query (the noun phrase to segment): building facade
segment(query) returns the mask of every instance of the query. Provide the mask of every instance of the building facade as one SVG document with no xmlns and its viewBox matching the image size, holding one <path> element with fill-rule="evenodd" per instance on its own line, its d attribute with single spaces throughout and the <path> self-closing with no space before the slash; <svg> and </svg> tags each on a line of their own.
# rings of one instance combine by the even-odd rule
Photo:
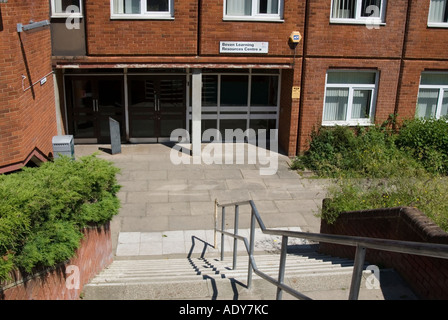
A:
<svg viewBox="0 0 448 320">
<path fill-rule="evenodd" d="M 0 101 L 5 101 L 0 107 L 0 150 L 0 171 L 14 161 L 25 165 L 31 147 L 48 157 L 52 134 L 72 134 L 76 143 L 110 143 L 109 117 L 119 121 L 123 143 L 154 143 L 168 141 L 174 129 L 184 129 L 192 135 L 193 147 L 208 139 L 202 134 L 208 129 L 217 129 L 224 138 L 226 129 L 278 129 L 278 145 L 287 155 L 292 157 L 306 150 L 313 130 L 321 126 L 370 126 L 384 121 L 393 113 L 401 119 L 418 117 L 441 117 L 447 114 L 448 98 L 448 9 L 446 0 L 291 0 L 181 0 L 53 0 L 43 1 L 10 0 L 0 4 L 1 20 L 0 36 L 11 44 L 0 43 L 9 49 L 14 46 L 21 50 L 20 61 L 14 61 L 10 72 L 7 63 L 0 52 Z M 40 64 L 52 64 L 48 83 L 28 92 L 20 92 L 21 77 L 27 73 L 16 69 L 28 47 L 21 45 L 22 37 L 38 39 Z M 36 119 L 37 124 L 42 124 L 38 108 L 16 98 L 14 104 L 2 90 L 11 86 L 16 85 L 15 92 L 44 106 L 49 114 L 44 133 L 26 124 L 27 119 Z M 15 30 L 20 17 L 13 14 L 18 7 L 24 10 L 23 23 L 48 19 L 51 27 L 35 32 Z M 28 63 L 28 69 L 37 73 L 27 77 L 32 84 L 40 78 L 44 68 Z M 13 151 L 9 138 L 14 131 L 20 151 Z M 35 91 L 53 88 L 55 93 L 44 93 L 41 103 Z M 293 43 L 290 39 L 293 33 L 301 35 L 301 42 Z M 14 110 L 13 104 L 22 117 L 12 121 Z M 19 126 L 26 127 L 28 131 L 18 130 Z"/>
</svg>

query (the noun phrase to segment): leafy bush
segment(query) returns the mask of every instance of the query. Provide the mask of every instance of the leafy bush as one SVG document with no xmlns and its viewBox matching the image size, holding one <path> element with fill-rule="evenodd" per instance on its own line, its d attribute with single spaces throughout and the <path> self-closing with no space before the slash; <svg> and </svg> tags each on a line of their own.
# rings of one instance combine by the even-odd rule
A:
<svg viewBox="0 0 448 320">
<path fill-rule="evenodd" d="M 445 198 L 448 193 L 448 184 L 447 178 L 429 175 L 425 178 L 408 178 L 394 177 L 387 179 L 375 179 L 371 180 L 357 179 L 342 179 L 328 189 L 328 195 L 330 199 L 322 209 L 321 217 L 329 223 L 333 223 L 336 219 L 340 212 L 353 211 L 372 209 L 399 207 L 404 206 L 417 208 L 435 222 L 439 227 L 448 232 L 448 203 Z"/>
<path fill-rule="evenodd" d="M 30 273 L 34 267 L 49 267 L 73 257 L 82 237 L 81 229 L 92 224 L 103 224 L 111 220 L 118 212 L 120 203 L 116 195 L 120 188 L 117 183 L 116 174 L 120 171 L 109 162 L 92 155 L 74 161 L 65 156 L 52 162 L 48 162 L 37 168 L 24 168 L 21 172 L 9 175 L 0 175 L 0 279 L 6 279 L 10 271 L 15 267 Z"/>
<path fill-rule="evenodd" d="M 433 173 L 448 174 L 448 125 L 447 118 L 441 119 L 417 119 L 406 121 L 401 128 L 396 142 L 398 147 L 408 152 L 414 157 L 419 160 L 428 171 Z"/>
<path fill-rule="evenodd" d="M 397 168 L 406 168 L 406 172 L 400 171 L 399 175 L 405 174 L 408 176 L 418 175 L 424 170 L 421 164 L 406 153 L 402 152 L 396 147 L 395 142 L 396 136 L 389 131 L 381 127 L 374 127 L 366 129 L 362 128 L 352 129 L 348 127 L 337 126 L 333 128 L 322 127 L 316 132 L 312 134 L 309 150 L 303 155 L 297 157 L 293 162 L 292 169 L 302 169 L 306 168 L 315 172 L 318 176 L 325 177 L 388 177 L 398 174 Z"/>
</svg>

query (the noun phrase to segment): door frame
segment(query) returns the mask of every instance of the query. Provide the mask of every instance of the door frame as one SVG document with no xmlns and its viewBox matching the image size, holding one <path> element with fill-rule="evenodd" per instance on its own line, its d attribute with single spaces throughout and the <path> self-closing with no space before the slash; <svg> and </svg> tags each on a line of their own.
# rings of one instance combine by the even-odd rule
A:
<svg viewBox="0 0 448 320">
<path fill-rule="evenodd" d="M 160 100 L 160 84 L 162 80 L 178 79 L 183 82 L 182 90 L 183 90 L 182 114 L 179 119 L 182 119 L 184 129 L 186 129 L 187 115 L 187 106 L 188 98 L 187 94 L 188 80 L 186 74 L 127 74 L 126 80 L 127 94 L 127 115 L 129 130 L 128 140 L 132 143 L 161 143 L 170 141 L 170 137 L 161 136 L 161 122 L 163 115 L 162 111 L 160 109 L 160 101 L 155 101 L 154 112 L 155 120 L 155 137 L 131 137 L 132 125 L 132 109 L 130 105 L 131 93 L 131 88 L 129 84 L 131 78 L 145 80 L 153 80 L 157 93 L 158 100 Z"/>
<path fill-rule="evenodd" d="M 112 74 L 108 75 L 104 74 L 66 74 L 64 77 L 64 96 L 66 108 L 66 118 L 68 131 L 74 135 L 74 121 L 80 116 L 75 113 L 73 86 L 73 80 L 85 80 L 92 81 L 92 99 L 97 103 L 93 102 L 92 111 L 86 115 L 81 117 L 90 117 L 94 123 L 94 133 L 95 137 L 87 138 L 74 138 L 75 143 L 97 144 L 110 142 L 108 140 L 101 136 L 100 129 L 100 120 L 101 116 L 99 111 L 98 98 L 99 91 L 98 86 L 98 82 L 102 80 L 113 80 L 113 79 L 121 81 L 121 91 L 122 109 L 120 117 L 121 129 L 121 137 L 124 142 L 126 138 L 126 100 L 124 88 L 124 84 L 125 80 L 121 74 Z"/>
</svg>

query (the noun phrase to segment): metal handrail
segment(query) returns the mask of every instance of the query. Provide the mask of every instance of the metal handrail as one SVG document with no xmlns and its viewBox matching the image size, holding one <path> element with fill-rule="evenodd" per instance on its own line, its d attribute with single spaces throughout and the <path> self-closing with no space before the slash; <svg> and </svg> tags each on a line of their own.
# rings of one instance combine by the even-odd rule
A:
<svg viewBox="0 0 448 320">
<path fill-rule="evenodd" d="M 277 286 L 277 299 L 280 300 L 284 291 L 299 299 L 310 300 L 307 296 L 284 284 L 284 277 L 286 262 L 287 245 L 289 237 L 311 240 L 312 241 L 329 243 L 352 246 L 356 246 L 356 252 L 349 296 L 349 300 L 358 300 L 366 251 L 366 249 L 372 249 L 439 258 L 448 259 L 448 245 L 441 244 L 404 241 L 362 237 L 340 235 L 322 234 L 273 229 L 267 229 L 253 201 L 252 200 L 236 202 L 224 204 L 220 204 L 215 199 L 215 241 L 214 245 L 217 249 L 217 232 L 221 233 L 221 260 L 224 260 L 224 237 L 229 236 L 234 238 L 233 258 L 233 269 L 236 269 L 237 253 L 237 240 L 243 241 L 249 258 L 247 285 L 249 289 L 252 284 L 252 274 L 253 272 L 262 278 Z M 254 252 L 255 222 L 257 222 L 264 234 L 282 236 L 279 272 L 277 280 L 262 272 L 257 267 L 254 256 Z M 251 205 L 250 240 L 238 234 L 239 209 L 243 205 Z M 225 222 L 225 207 L 235 207 L 235 213 L 234 232 L 232 233 L 224 230 Z M 218 208 L 222 208 L 222 222 L 221 229 L 218 229 Z"/>
</svg>

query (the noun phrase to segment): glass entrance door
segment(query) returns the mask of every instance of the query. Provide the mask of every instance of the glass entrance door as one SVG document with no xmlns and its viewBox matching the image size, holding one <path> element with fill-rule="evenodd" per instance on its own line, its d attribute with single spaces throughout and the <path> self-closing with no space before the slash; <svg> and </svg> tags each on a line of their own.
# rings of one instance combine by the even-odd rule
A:
<svg viewBox="0 0 448 320">
<path fill-rule="evenodd" d="M 109 117 L 117 120 L 121 125 L 121 135 L 125 138 L 124 115 L 124 101 L 123 78 L 111 76 L 107 77 L 92 76 L 88 77 L 80 76 L 66 77 L 67 92 L 69 131 L 74 135 L 74 139 L 80 143 L 110 143 Z"/>
<path fill-rule="evenodd" d="M 172 131 L 178 128 L 185 128 L 186 106 L 186 81 L 184 76 L 128 76 L 129 98 L 129 122 L 130 138 L 131 142 L 160 142 L 169 141 L 170 136 Z"/>
</svg>

